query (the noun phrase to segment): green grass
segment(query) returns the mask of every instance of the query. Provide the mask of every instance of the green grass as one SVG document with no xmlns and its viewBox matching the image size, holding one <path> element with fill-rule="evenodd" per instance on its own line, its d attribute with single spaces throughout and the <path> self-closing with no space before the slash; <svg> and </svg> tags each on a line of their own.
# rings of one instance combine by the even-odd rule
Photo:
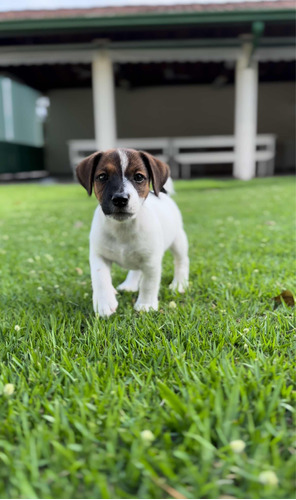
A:
<svg viewBox="0 0 296 500">
<path fill-rule="evenodd" d="M 295 493 L 295 439 L 293 422 L 295 394 L 293 387 L 295 326 L 292 309 L 284 304 L 275 309 L 272 298 L 285 289 L 295 289 L 294 187 L 292 178 L 271 178 L 248 182 L 202 180 L 176 183 L 176 199 L 182 211 L 190 245 L 190 290 L 183 296 L 174 294 L 167 288 L 172 276 L 172 258 L 167 254 L 164 260 L 159 312 L 137 313 L 133 310 L 134 294 L 120 294 L 118 312 L 108 320 L 96 319 L 92 313 L 90 277 L 88 263 L 88 233 L 96 200 L 88 198 L 80 185 L 11 185 L 0 187 L 0 278 L 1 282 L 0 355 L 0 498 L 169 498 L 177 492 L 189 498 L 293 498 Z M 263 471 L 274 471 L 279 484 L 261 484 Z M 229 444 L 239 438 L 247 445 L 242 453 L 235 453 Z M 126 272 L 116 266 L 113 271 L 115 286 L 123 280 Z M 5 396 L 6 384 L 14 384 L 14 394 Z M 152 431 L 154 440 L 143 439 L 143 430 Z"/>
</svg>

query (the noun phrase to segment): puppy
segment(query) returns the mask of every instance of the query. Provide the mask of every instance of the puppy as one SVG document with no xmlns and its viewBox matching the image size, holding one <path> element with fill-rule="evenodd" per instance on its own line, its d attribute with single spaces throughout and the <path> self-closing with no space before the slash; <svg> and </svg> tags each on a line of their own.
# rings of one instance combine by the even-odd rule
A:
<svg viewBox="0 0 296 500">
<path fill-rule="evenodd" d="M 183 293 L 188 284 L 189 265 L 187 237 L 183 229 L 182 219 L 179 209 L 163 188 L 169 176 L 169 166 L 147 153 L 130 149 L 112 149 L 104 152 L 99 151 L 84 159 L 77 167 L 76 171 L 78 180 L 91 196 L 92 188 L 100 204 L 95 211 L 90 232 L 90 264 L 93 294 L 93 309 L 99 316 L 108 317 L 116 311 L 118 304 L 110 273 L 112 261 L 129 270 L 127 277 L 117 290 L 140 292 L 134 307 L 138 311 L 158 310 L 158 295 L 160 284 L 162 259 L 165 251 L 170 248 L 174 257 L 174 278 L 170 286 L 175 290 Z M 150 182 L 154 188 L 150 193 Z"/>
</svg>

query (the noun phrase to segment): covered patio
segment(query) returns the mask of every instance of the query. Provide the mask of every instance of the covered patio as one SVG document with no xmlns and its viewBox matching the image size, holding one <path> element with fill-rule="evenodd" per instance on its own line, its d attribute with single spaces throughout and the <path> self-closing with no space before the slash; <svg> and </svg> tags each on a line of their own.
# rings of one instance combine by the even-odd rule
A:
<svg viewBox="0 0 296 500">
<path fill-rule="evenodd" d="M 172 105 L 178 100 L 180 110 L 186 101 L 177 87 L 189 92 L 191 112 L 187 114 L 189 123 L 207 121 L 207 115 L 212 115 L 216 105 L 205 92 L 206 103 L 200 106 L 196 91 L 198 85 L 213 85 L 217 88 L 234 85 L 233 93 L 229 107 L 217 115 L 221 127 L 204 127 L 205 133 L 198 132 L 203 128 L 193 126 L 171 127 L 168 117 L 165 136 L 176 139 L 182 138 L 186 129 L 186 138 L 217 134 L 215 130 L 223 130 L 223 115 L 229 124 L 221 135 L 233 136 L 232 175 L 245 181 L 256 176 L 256 144 L 258 132 L 258 93 L 260 66 L 265 68 L 264 82 L 270 81 L 275 64 L 281 72 L 279 81 L 291 81 L 295 56 L 293 35 L 292 2 L 277 1 L 246 4 L 234 4 L 223 10 L 221 5 L 195 5 L 172 10 L 163 8 L 145 12 L 133 11 L 128 8 L 82 9 L 78 12 L 60 11 L 18 15 L 17 19 L 0 18 L 1 68 L 7 76 L 16 77 L 49 97 L 53 104 L 60 90 L 59 113 L 63 122 L 63 96 L 69 89 L 88 89 L 91 85 L 92 103 L 82 104 L 76 118 L 86 124 L 80 137 L 75 129 L 70 140 L 93 139 L 97 149 L 109 149 L 124 139 L 141 137 L 158 138 L 163 135 L 157 126 L 157 108 L 161 114 L 163 94 L 170 94 Z M 153 106 L 155 117 L 149 117 L 150 127 L 131 126 L 123 115 L 130 113 L 139 123 L 144 119 L 142 109 L 147 105 L 130 90 L 142 88 L 159 89 L 159 106 Z M 54 146 L 54 130 L 49 121 L 44 151 L 49 159 Z M 230 145 L 220 140 L 222 153 Z M 173 120 L 185 119 L 181 112 Z M 149 98 L 152 103 L 153 92 Z"/>
</svg>

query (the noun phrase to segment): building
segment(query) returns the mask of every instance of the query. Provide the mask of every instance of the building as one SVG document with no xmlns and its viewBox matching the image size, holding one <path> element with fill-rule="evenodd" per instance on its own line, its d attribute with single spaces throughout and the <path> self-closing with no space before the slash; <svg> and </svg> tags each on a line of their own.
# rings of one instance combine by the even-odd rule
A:
<svg viewBox="0 0 296 500">
<path fill-rule="evenodd" d="M 295 72 L 295 3 L 291 0 L 277 0 L 237 3 L 115 7 L 14 12 L 0 12 L 0 76 L 20 82 L 49 98 L 50 105 L 45 127 L 44 155 L 46 169 L 53 175 L 66 175 L 70 173 L 68 140 L 96 138 L 97 149 L 113 147 L 118 138 L 234 135 L 237 154 L 233 172 L 236 177 L 248 179 L 256 175 L 254 155 L 256 134 L 275 134 L 277 138 L 276 159 L 276 173 L 284 172 L 295 166 L 295 96 L 294 92 Z M 208 165 L 204 173 L 231 173 L 232 166 Z"/>
</svg>

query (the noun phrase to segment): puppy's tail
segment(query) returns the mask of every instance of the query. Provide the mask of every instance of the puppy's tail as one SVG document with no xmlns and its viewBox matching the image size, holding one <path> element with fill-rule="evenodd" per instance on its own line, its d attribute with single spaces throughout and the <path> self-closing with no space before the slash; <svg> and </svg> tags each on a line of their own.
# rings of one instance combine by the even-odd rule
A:
<svg viewBox="0 0 296 500">
<path fill-rule="evenodd" d="M 163 187 L 165 191 L 168 195 L 174 195 L 175 193 L 174 187 L 173 185 L 173 181 L 171 177 L 169 177 Z"/>
</svg>

